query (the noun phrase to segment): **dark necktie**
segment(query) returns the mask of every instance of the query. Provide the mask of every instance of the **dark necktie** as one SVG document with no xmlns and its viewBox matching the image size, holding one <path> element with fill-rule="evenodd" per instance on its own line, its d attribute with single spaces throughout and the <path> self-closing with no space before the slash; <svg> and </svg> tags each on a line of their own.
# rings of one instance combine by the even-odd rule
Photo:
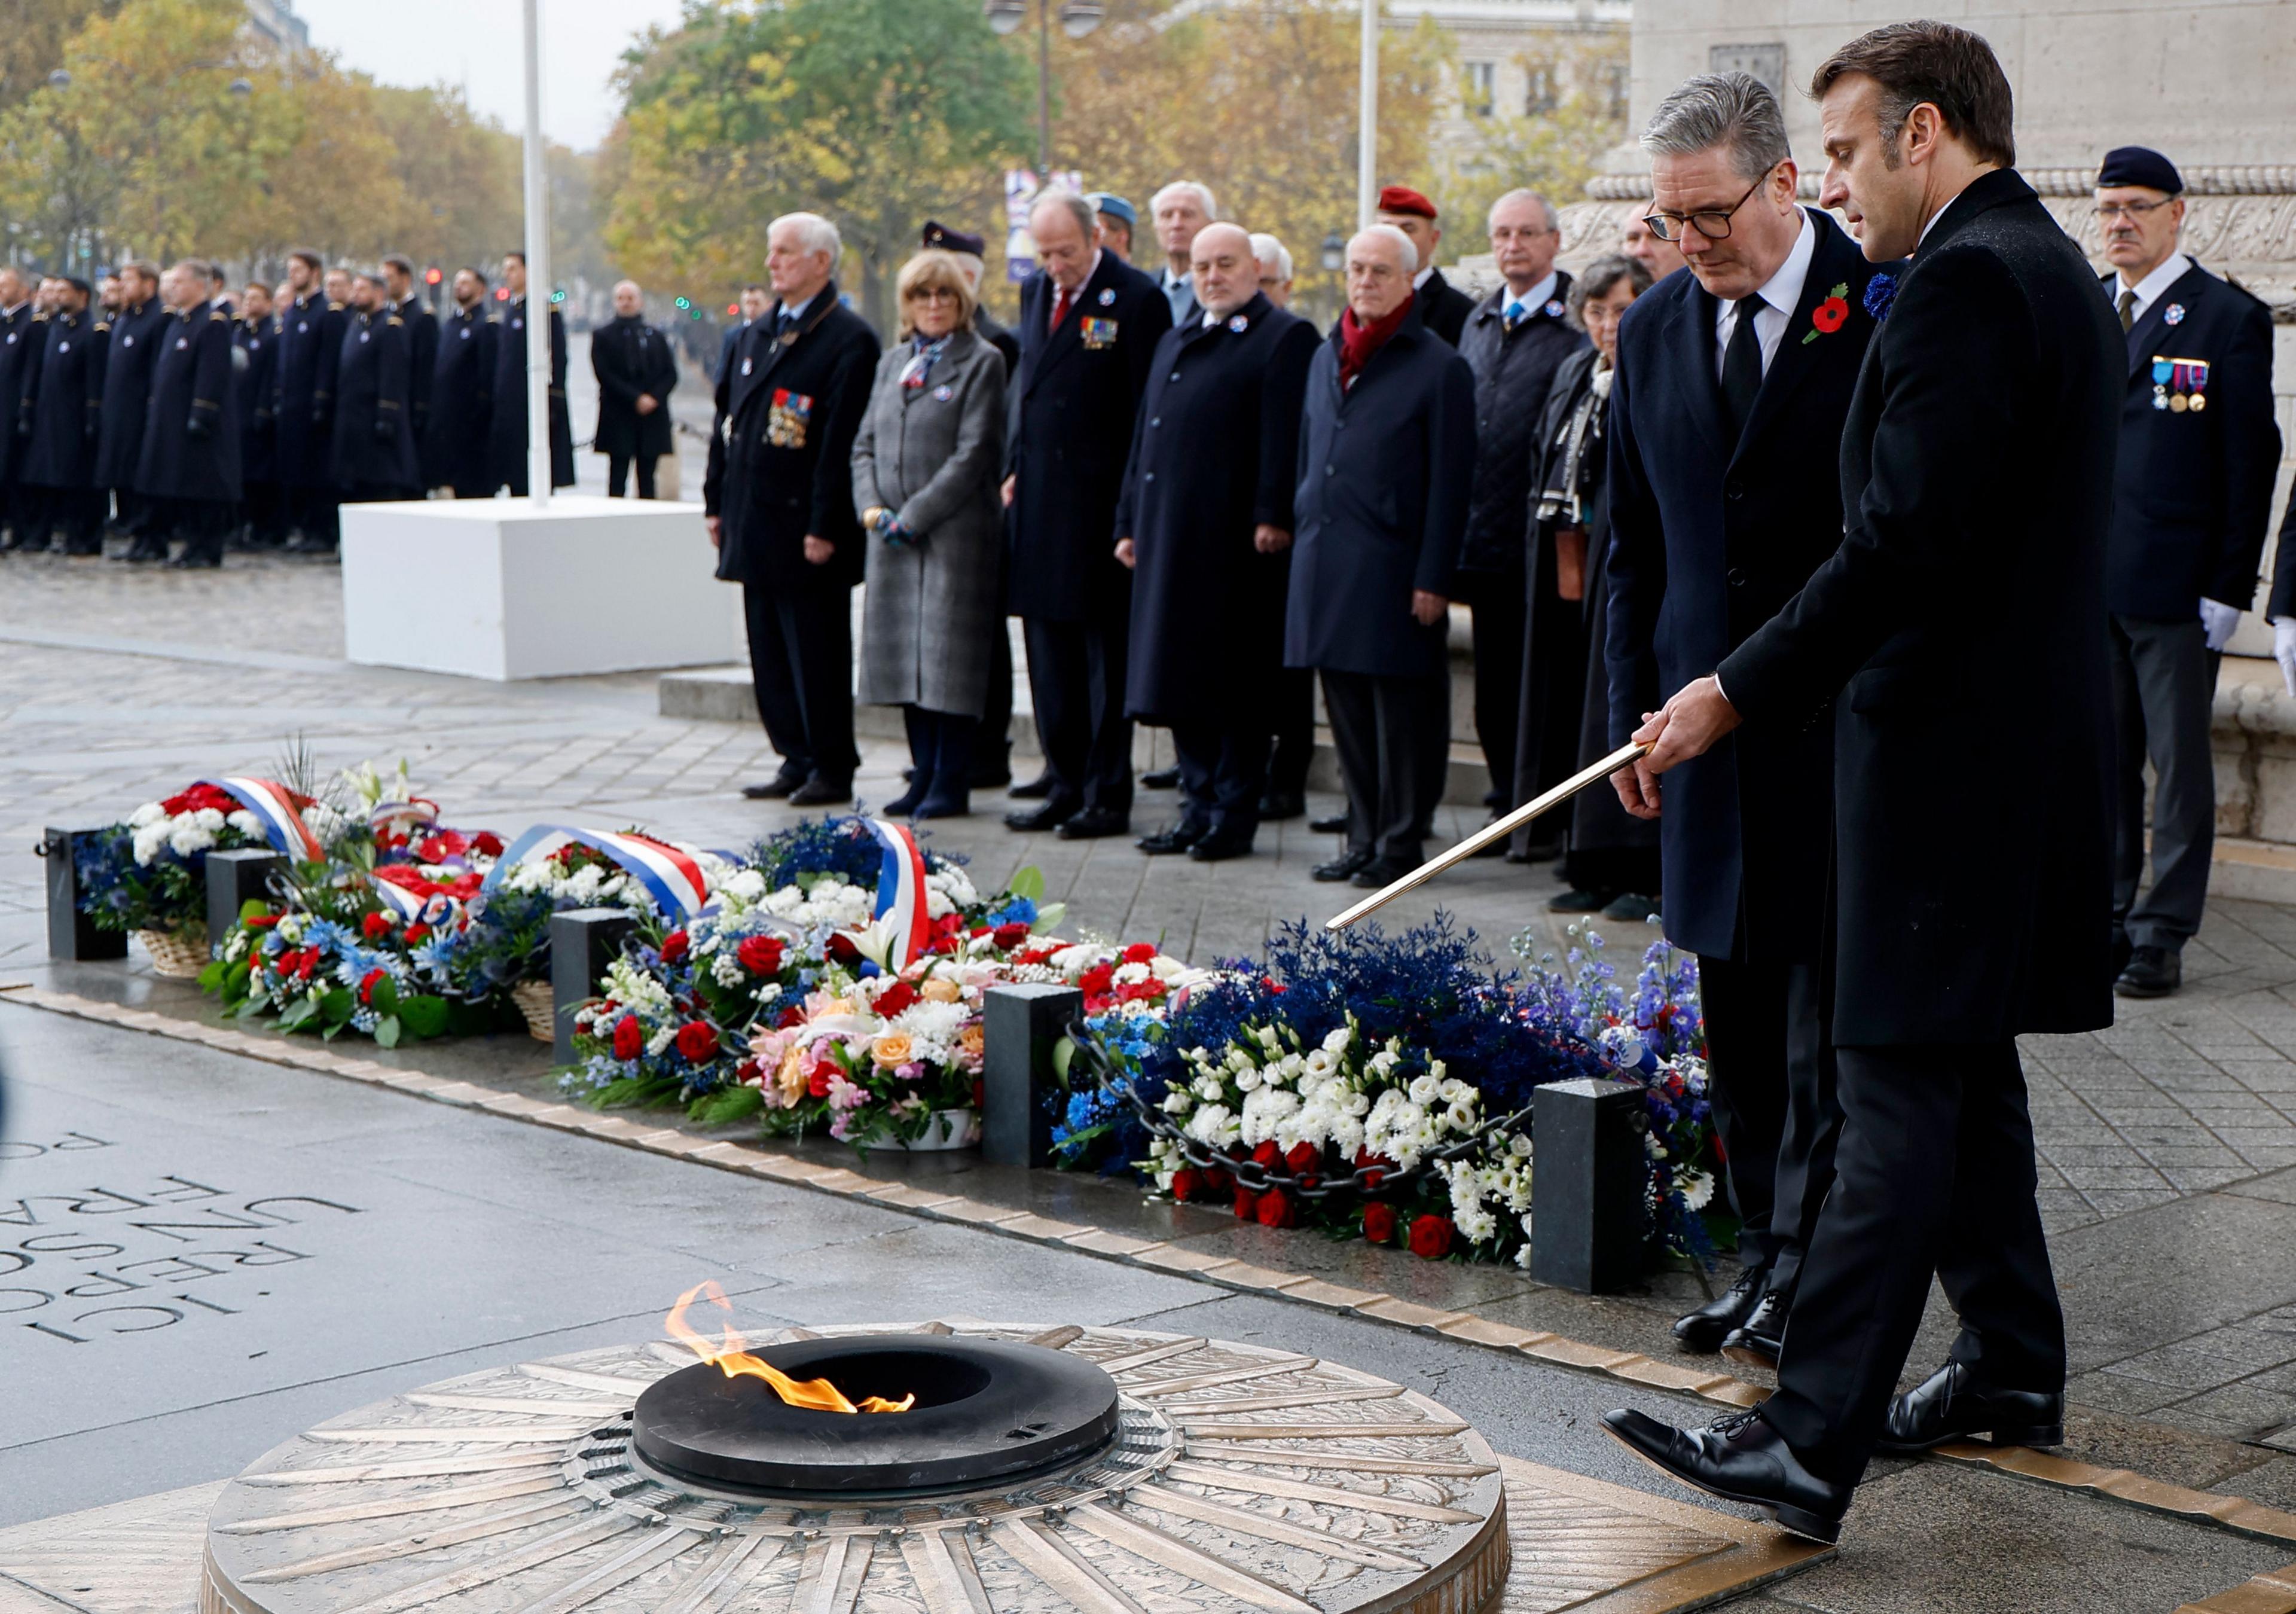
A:
<svg viewBox="0 0 2296 1614">
<path fill-rule="evenodd" d="M 1742 435 L 1751 413 L 1763 380 L 1762 347 L 1754 315 L 1764 304 L 1758 294 L 1737 299 L 1734 328 L 1725 352 L 1722 371 L 1722 391 L 1733 418 L 1734 431 Z"/>
<path fill-rule="evenodd" d="M 2124 288 L 2120 291 L 2118 301 L 2118 313 L 2120 328 L 2125 334 L 2132 329 L 2135 316 L 2136 292 L 2131 289 Z"/>
</svg>

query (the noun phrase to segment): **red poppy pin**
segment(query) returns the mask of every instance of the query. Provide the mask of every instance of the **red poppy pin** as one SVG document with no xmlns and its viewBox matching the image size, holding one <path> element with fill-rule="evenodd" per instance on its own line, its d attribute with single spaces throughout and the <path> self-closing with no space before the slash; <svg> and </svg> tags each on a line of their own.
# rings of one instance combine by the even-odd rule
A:
<svg viewBox="0 0 2296 1614">
<path fill-rule="evenodd" d="M 1830 334 L 1840 329 L 1849 317 L 1849 308 L 1847 299 L 1849 285 L 1845 283 L 1835 285 L 1826 298 L 1812 311 L 1811 319 L 1813 329 L 1806 332 L 1802 340 L 1804 345 L 1815 340 L 1821 334 Z"/>
</svg>

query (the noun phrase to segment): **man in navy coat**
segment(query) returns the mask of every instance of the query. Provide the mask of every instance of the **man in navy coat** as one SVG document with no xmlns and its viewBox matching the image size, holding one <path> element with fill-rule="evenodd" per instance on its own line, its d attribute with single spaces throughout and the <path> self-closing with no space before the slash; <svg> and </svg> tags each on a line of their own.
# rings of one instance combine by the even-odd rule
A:
<svg viewBox="0 0 2296 1614">
<path fill-rule="evenodd" d="M 1005 493 L 1012 532 L 1010 609 L 1023 619 L 1032 700 L 1054 788 L 1039 807 L 1007 815 L 1011 828 L 1082 839 L 1125 833 L 1130 825 L 1132 730 L 1126 697 L 1130 578 L 1114 556 L 1114 514 L 1131 446 L 1136 413 L 1160 336 L 1171 327 L 1171 306 L 1155 281 L 1098 246 L 1098 217 L 1082 195 L 1054 192 L 1038 199 L 1029 218 L 1041 266 L 1021 288 L 1020 366 L 1010 386 Z"/>
<path fill-rule="evenodd" d="M 1116 512 L 1117 559 L 1134 572 L 1126 694 L 1131 716 L 1170 727 L 1181 772 L 1182 820 L 1137 843 L 1143 851 L 1215 861 L 1248 854 L 1252 845 L 1276 717 L 1301 399 L 1317 340 L 1313 325 L 1271 305 L 1260 291 L 1249 233 L 1233 224 L 1209 224 L 1191 244 L 1199 318 L 1161 337 L 1137 418 L 1126 484 Z"/>
<path fill-rule="evenodd" d="M 496 373 L 497 324 L 488 317 L 484 275 L 472 266 L 457 269 L 452 284 L 455 307 L 442 324 L 430 391 L 431 407 L 421 446 L 422 479 L 426 487 L 446 487 L 458 498 L 489 496 L 494 486 L 488 475 L 488 449 Z"/>
<path fill-rule="evenodd" d="M 526 496 L 529 484 L 529 440 L 527 333 L 529 304 L 525 258 L 521 251 L 504 255 L 500 273 L 510 297 L 500 311 L 489 420 L 489 491 L 507 484 L 513 496 Z M 550 352 L 547 422 L 552 487 L 571 486 L 575 481 L 567 391 L 568 359 L 564 318 L 557 306 L 547 303 Z"/>
<path fill-rule="evenodd" d="M 275 411 L 277 343 L 271 286 L 258 280 L 244 288 L 241 315 L 233 324 L 234 391 L 238 414 L 242 479 L 242 510 L 246 545 L 259 549 L 275 547 L 283 537 L 277 471 L 277 435 Z"/>
<path fill-rule="evenodd" d="M 159 269 L 149 262 L 138 260 L 120 265 L 119 306 L 111 315 L 95 479 L 113 500 L 116 528 L 133 540 L 125 559 L 139 561 L 167 559 L 167 535 L 152 533 L 151 518 L 134 486 L 139 461 L 160 327 L 171 316 L 160 297 Z"/>
<path fill-rule="evenodd" d="M 278 466 L 288 524 L 294 535 L 288 546 L 294 553 L 325 553 L 335 551 L 337 533 L 337 494 L 331 463 L 334 388 L 347 311 L 324 293 L 324 265 L 318 253 L 306 249 L 289 254 L 290 299 L 279 311 L 275 417 Z"/>
<path fill-rule="evenodd" d="M 383 259 L 388 309 L 398 318 L 406 333 L 410 362 L 410 416 L 418 455 L 428 428 L 432 381 L 440 333 L 439 320 L 425 304 L 415 281 L 414 261 L 404 254 L 393 253 Z M 409 488 L 408 496 L 422 496 L 420 485 Z"/>
<path fill-rule="evenodd" d="M 1315 879 L 1381 887 L 1418 864 L 1447 770 L 1449 721 L 1447 615 L 1468 511 L 1476 448 L 1473 374 L 1465 358 L 1420 324 L 1412 280 L 1418 257 L 1408 237 L 1391 225 L 1374 225 L 1357 233 L 1346 249 L 1348 309 L 1316 356 L 1308 374 L 1300 441 L 1295 508 L 1297 526 L 1284 635 L 1285 664 L 1318 669 L 1349 800 L 1348 845 L 1340 857 L 1312 871 Z"/>
<path fill-rule="evenodd" d="M 171 565 L 182 569 L 219 567 L 231 516 L 242 494 L 237 397 L 234 386 L 234 318 L 212 304 L 207 264 L 188 260 L 171 265 L 162 280 L 167 315 L 154 332 L 149 406 L 133 485 L 152 511 L 152 536 L 163 549 L 169 538 L 180 538 L 184 547 Z"/>
<path fill-rule="evenodd" d="M 45 549 L 50 532 L 61 532 L 67 555 L 101 555 L 104 492 L 95 477 L 109 329 L 91 310 L 89 283 L 76 276 L 59 276 L 53 279 L 53 307 L 39 368 L 28 373 L 19 421 L 21 483 L 35 492 L 39 512 L 30 548 Z"/>
<path fill-rule="evenodd" d="M 1662 102 L 1643 139 L 1654 158 L 1652 229 L 1679 242 L 1692 271 L 1654 285 L 1622 323 L 1611 414 L 1611 586 L 1606 638 L 1612 741 L 1620 744 L 1666 696 L 1710 670 L 1781 609 L 1839 545 L 1843 514 L 1839 483 L 1808 468 L 1830 462 L 1875 322 L 1863 304 L 1876 269 L 1824 211 L 1800 208 L 1782 114 L 1771 92 L 1744 73 L 1693 78 Z M 1837 1118 L 1820 1010 L 1819 967 L 1831 805 L 1831 735 L 1822 724 L 1733 736 L 1667 780 L 1664 810 L 1630 798 L 1628 810 L 1660 820 L 1665 934 L 1699 957 L 1714 1106 L 1741 1222 L 1739 1279 L 1726 1295 L 1680 1319 L 1675 1331 L 1685 1348 L 1774 1362 L 1812 1227 L 1827 1189 Z"/>
<path fill-rule="evenodd" d="M 420 473 L 413 421 L 413 381 L 414 367 L 408 331 L 390 301 L 386 279 L 378 270 L 359 272 L 352 285 L 354 312 L 346 331 L 337 371 L 331 466 L 341 500 L 356 504 L 420 497 Z"/>
<path fill-rule="evenodd" d="M 2125 335 L 2128 363 L 2107 565 L 2118 758 L 2114 891 L 2116 993 L 2127 997 L 2161 997 L 2181 984 L 2181 946 L 2199 929 L 2213 848 L 2215 796 L 2210 718 L 2220 652 L 2253 597 L 2280 449 L 2271 382 L 2273 340 L 2269 310 L 2256 299 L 2202 268 L 2178 246 L 2185 209 L 2180 175 L 2165 156 L 2142 147 L 2108 152 L 2097 177 L 2095 209 L 2112 272 L 2103 282 Z M 2149 754 L 2157 780 L 2151 817 L 2152 885 L 2138 897 L 2145 855 L 2144 766 Z"/>
<path fill-rule="evenodd" d="M 45 321 L 38 319 L 29 281 L 14 266 L 0 266 L 0 551 L 24 544 L 28 518 L 17 489 L 21 450 L 15 429 L 29 356 L 35 354 L 45 333 Z"/>
</svg>

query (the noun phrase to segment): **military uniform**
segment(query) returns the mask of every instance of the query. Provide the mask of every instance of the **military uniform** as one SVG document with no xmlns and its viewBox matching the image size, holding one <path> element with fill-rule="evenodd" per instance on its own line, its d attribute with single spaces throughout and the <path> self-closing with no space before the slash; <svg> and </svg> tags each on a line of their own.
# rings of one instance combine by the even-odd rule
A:
<svg viewBox="0 0 2296 1614">
<path fill-rule="evenodd" d="M 152 537 L 163 545 L 170 536 L 184 541 L 178 566 L 219 567 L 226 534 L 242 492 L 239 409 L 234 379 L 233 318 L 208 302 L 168 315 L 152 336 L 155 355 L 151 378 L 149 410 L 133 486 L 151 507 Z"/>
<path fill-rule="evenodd" d="M 128 559 L 165 558 L 165 534 L 153 535 L 151 516 L 135 486 L 144 437 L 154 359 L 162 328 L 171 318 L 170 313 L 155 297 L 116 312 L 110 320 L 110 334 L 95 475 L 98 486 L 108 492 L 114 504 L 116 528 L 135 539 Z"/>
<path fill-rule="evenodd" d="M 233 323 L 234 389 L 237 410 L 242 479 L 242 509 L 247 545 L 258 548 L 275 547 L 285 537 L 279 482 L 275 403 L 276 397 L 277 319 L 249 316 Z"/>
<path fill-rule="evenodd" d="M 489 496 L 495 485 L 488 474 L 488 441 L 496 365 L 497 324 L 487 317 L 485 302 L 450 313 L 441 325 L 430 383 L 429 417 L 421 440 L 422 478 L 426 487 L 447 487 L 456 497 Z"/>
<path fill-rule="evenodd" d="M 408 333 L 399 315 L 378 311 L 354 314 L 347 328 L 337 372 L 331 463 L 333 479 L 343 501 L 360 503 L 419 497 L 420 472 L 412 423 L 412 360 Z"/>
<path fill-rule="evenodd" d="M 331 465 L 333 392 L 347 312 L 316 290 L 291 300 L 279 315 L 276 399 L 274 408 L 277 465 L 288 525 L 300 533 L 302 546 L 332 551 L 337 539 L 337 493 Z"/>
<path fill-rule="evenodd" d="M 89 555 L 101 553 L 104 495 L 95 474 L 110 327 L 85 311 L 52 315 L 40 365 L 28 373 L 21 420 L 22 483 L 35 491 L 37 509 L 32 548 L 45 548 L 49 533 L 62 530 L 67 554 Z"/>
<path fill-rule="evenodd" d="M 517 297 L 508 301 L 498 326 L 489 437 L 489 492 L 506 484 L 514 496 L 525 496 L 529 490 L 529 407 L 527 384 L 527 297 Z M 554 306 L 548 311 L 551 361 L 548 423 L 552 487 L 571 486 L 575 480 L 566 389 L 568 358 L 563 316 Z"/>
<path fill-rule="evenodd" d="M 29 297 L 12 309 L 0 310 L 0 548 L 15 547 L 27 542 L 28 516 L 18 487 L 25 442 L 17 433 L 19 408 L 23 395 L 28 366 L 36 366 L 45 342 L 45 320 L 36 315 Z"/>
<path fill-rule="evenodd" d="M 439 321 L 424 305 L 419 294 L 414 294 L 398 303 L 392 309 L 406 332 L 410 365 L 409 410 L 418 461 L 427 430 L 440 330 Z M 408 496 L 420 497 L 422 486 L 418 470 L 417 484 L 411 486 Z"/>
</svg>

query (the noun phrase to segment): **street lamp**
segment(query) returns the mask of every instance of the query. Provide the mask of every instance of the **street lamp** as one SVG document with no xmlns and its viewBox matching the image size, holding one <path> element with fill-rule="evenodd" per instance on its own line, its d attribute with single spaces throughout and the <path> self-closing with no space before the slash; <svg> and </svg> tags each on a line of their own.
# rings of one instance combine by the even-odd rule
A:
<svg viewBox="0 0 2296 1614">
<path fill-rule="evenodd" d="M 1064 35 L 1072 39 L 1080 39 L 1095 30 L 1105 18 L 1105 0 L 1037 0 L 1038 59 L 1038 129 L 1037 169 L 1040 185 L 1046 182 L 1051 172 L 1049 94 L 1049 32 L 1051 20 L 1055 10 Z M 1019 30 L 1027 20 L 1029 0 L 983 0 L 983 13 L 995 33 L 1006 37 Z"/>
<path fill-rule="evenodd" d="M 1344 268 L 1346 241 L 1340 233 L 1333 232 L 1326 235 L 1321 244 L 1321 265 L 1325 271 L 1337 273 Z"/>
</svg>

